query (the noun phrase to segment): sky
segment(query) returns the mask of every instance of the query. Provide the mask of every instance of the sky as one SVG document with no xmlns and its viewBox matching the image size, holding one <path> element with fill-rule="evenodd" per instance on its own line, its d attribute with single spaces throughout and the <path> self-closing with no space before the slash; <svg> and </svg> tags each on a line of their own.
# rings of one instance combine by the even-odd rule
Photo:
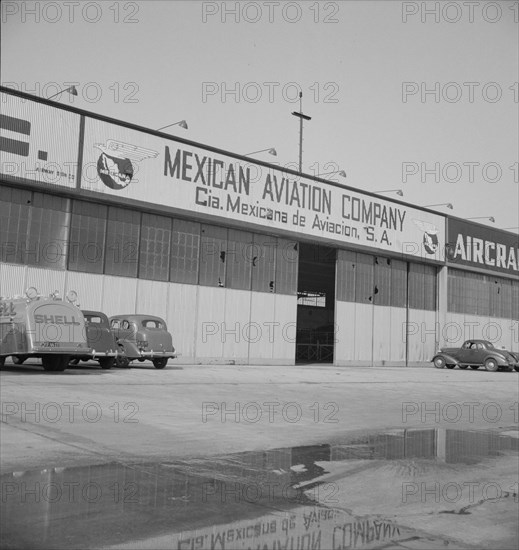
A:
<svg viewBox="0 0 519 550">
<path fill-rule="evenodd" d="M 154 129 L 185 119 L 189 129 L 174 125 L 165 132 L 218 148 L 243 154 L 275 147 L 277 157 L 261 152 L 254 157 L 297 169 L 299 150 L 299 120 L 290 113 L 300 110 L 298 94 L 302 91 L 303 112 L 312 118 L 303 125 L 303 173 L 314 174 L 345 170 L 346 179 L 332 173 L 331 178 L 357 189 L 374 192 L 415 205 L 452 203 L 452 210 L 440 205 L 431 209 L 467 219 L 517 232 L 519 224 L 518 114 L 519 46 L 519 1 L 478 2 L 320 1 L 210 2 L 188 1 L 113 1 L 28 2 L 3 0 L 1 4 L 0 80 L 3 85 L 46 98 L 74 82 L 79 96 L 62 93 L 54 101 Z M 403 199 L 390 190 L 402 189 Z"/>
</svg>

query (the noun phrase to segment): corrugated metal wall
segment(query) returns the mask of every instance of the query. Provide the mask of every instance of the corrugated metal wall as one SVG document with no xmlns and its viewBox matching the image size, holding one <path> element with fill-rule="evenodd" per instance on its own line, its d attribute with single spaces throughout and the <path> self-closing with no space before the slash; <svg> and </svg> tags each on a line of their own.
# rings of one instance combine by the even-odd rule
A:
<svg viewBox="0 0 519 550">
<path fill-rule="evenodd" d="M 173 283 L 77 272 L 63 271 L 0 263 L 0 296 L 22 295 L 27 287 L 34 286 L 44 295 L 57 289 L 63 297 L 70 289 L 78 292 L 81 309 L 101 310 L 110 316 L 122 313 L 149 312 L 164 318 L 174 339 L 174 345 L 181 354 L 180 361 L 189 363 L 232 362 L 247 364 L 293 364 L 295 357 L 295 327 L 297 303 L 297 296 L 263 293 L 225 288 Z"/>
</svg>

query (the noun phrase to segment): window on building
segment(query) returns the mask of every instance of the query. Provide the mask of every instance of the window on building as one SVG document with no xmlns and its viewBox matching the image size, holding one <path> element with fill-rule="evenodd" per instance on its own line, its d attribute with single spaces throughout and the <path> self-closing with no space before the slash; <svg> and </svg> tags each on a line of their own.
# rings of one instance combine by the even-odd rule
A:
<svg viewBox="0 0 519 550">
<path fill-rule="evenodd" d="M 355 302 L 355 289 L 356 267 L 356 252 L 345 250 L 338 250 L 337 263 L 337 299 L 341 301 L 350 302 Z"/>
<path fill-rule="evenodd" d="M 25 263 L 25 253 L 27 241 L 27 236 L 29 224 L 29 214 L 31 207 L 32 197 L 32 193 L 29 191 L 0 186 L 0 261 L 8 263 L 14 263 L 21 264 Z"/>
<path fill-rule="evenodd" d="M 73 271 L 80 271 L 103 274 L 106 228 L 108 207 L 101 205 L 87 202 L 77 201 L 73 201 L 70 232 L 68 268 Z"/>
<path fill-rule="evenodd" d="M 359 303 L 373 303 L 374 295 L 374 260 L 373 256 L 361 253 L 357 253 L 355 268 L 356 273 L 355 280 L 355 301 Z"/>
<path fill-rule="evenodd" d="M 374 258 L 374 297 L 373 301 L 375 305 L 389 306 L 391 302 L 391 295 L 392 291 L 391 286 L 391 259 L 378 256 Z"/>
<path fill-rule="evenodd" d="M 391 299 L 390 304 L 394 307 L 407 307 L 407 263 L 401 260 L 391 259 Z"/>
<path fill-rule="evenodd" d="M 65 270 L 66 264 L 70 218 L 70 199 L 34 192 L 30 214 L 26 256 L 25 264 Z"/>
<path fill-rule="evenodd" d="M 436 310 L 437 296 L 437 279 L 435 267 L 422 264 L 409 263 L 408 282 L 408 303 L 410 308 L 414 309 L 429 310 L 433 311 Z"/>
<path fill-rule="evenodd" d="M 253 245 L 250 253 L 252 277 L 252 290 L 262 292 L 274 292 L 274 285 L 276 268 L 277 238 L 265 235 L 253 234 Z"/>
<path fill-rule="evenodd" d="M 200 224 L 196 222 L 174 219 L 173 224 L 171 251 L 170 278 L 171 282 L 197 284 L 198 280 L 200 245 Z"/>
<path fill-rule="evenodd" d="M 200 265 L 199 278 L 199 285 L 226 287 L 227 246 L 227 229 L 221 227 L 209 225 L 201 225 L 201 232 Z"/>
<path fill-rule="evenodd" d="M 253 252 L 253 237 L 252 233 L 232 229 L 228 229 L 228 235 L 226 261 L 226 286 L 234 289 L 251 290 L 251 285 L 252 261 L 251 255 Z"/>
<path fill-rule="evenodd" d="M 168 281 L 169 277 L 171 234 L 171 219 L 166 217 L 147 214 L 143 214 L 142 218 L 140 236 L 139 261 L 139 278 L 156 280 L 161 281 Z"/>
<path fill-rule="evenodd" d="M 135 211 L 113 207 L 109 207 L 108 214 L 105 265 L 105 274 L 133 277 L 137 277 L 140 221 L 141 214 Z"/>
<path fill-rule="evenodd" d="M 298 250 L 299 246 L 297 242 L 279 238 L 278 239 L 276 254 L 274 290 L 278 294 L 297 295 L 298 281 L 298 263 L 299 255 Z"/>
</svg>

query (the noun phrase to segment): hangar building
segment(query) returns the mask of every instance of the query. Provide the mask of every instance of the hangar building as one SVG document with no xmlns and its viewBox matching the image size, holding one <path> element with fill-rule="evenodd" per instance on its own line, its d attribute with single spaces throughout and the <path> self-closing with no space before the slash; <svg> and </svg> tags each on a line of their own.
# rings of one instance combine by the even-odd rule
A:
<svg viewBox="0 0 519 550">
<path fill-rule="evenodd" d="M 109 316 L 127 312 L 149 313 L 165 318 L 184 363 L 293 364 L 299 362 L 325 362 L 337 365 L 418 365 L 428 363 L 438 346 L 457 345 L 470 336 L 487 339 L 519 352 L 519 236 L 473 223 L 281 167 L 1 87 L 0 94 L 0 296 L 20 294 L 33 285 L 42 293 L 78 291 L 82 308 L 103 311 Z"/>
</svg>

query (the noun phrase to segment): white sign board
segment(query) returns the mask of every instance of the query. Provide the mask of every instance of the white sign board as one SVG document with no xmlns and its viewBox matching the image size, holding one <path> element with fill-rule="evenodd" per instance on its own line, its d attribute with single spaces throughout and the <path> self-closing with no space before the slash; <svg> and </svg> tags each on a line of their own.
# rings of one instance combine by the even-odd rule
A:
<svg viewBox="0 0 519 550">
<path fill-rule="evenodd" d="M 266 167 L 192 145 L 188 145 L 97 120 L 87 119 L 85 125 L 83 164 L 81 187 L 94 192 L 167 206 L 183 211 L 201 213 L 214 222 L 225 223 L 229 219 L 256 224 L 277 232 L 289 231 L 314 238 L 332 240 L 340 245 L 353 244 L 442 261 L 445 242 L 445 219 L 440 216 L 368 195 L 294 175 L 275 167 Z"/>
<path fill-rule="evenodd" d="M 79 142 L 80 115 L 8 94 L 0 93 L 0 175 L 17 178 L 64 187 L 74 188 L 76 184 Z"/>
</svg>

